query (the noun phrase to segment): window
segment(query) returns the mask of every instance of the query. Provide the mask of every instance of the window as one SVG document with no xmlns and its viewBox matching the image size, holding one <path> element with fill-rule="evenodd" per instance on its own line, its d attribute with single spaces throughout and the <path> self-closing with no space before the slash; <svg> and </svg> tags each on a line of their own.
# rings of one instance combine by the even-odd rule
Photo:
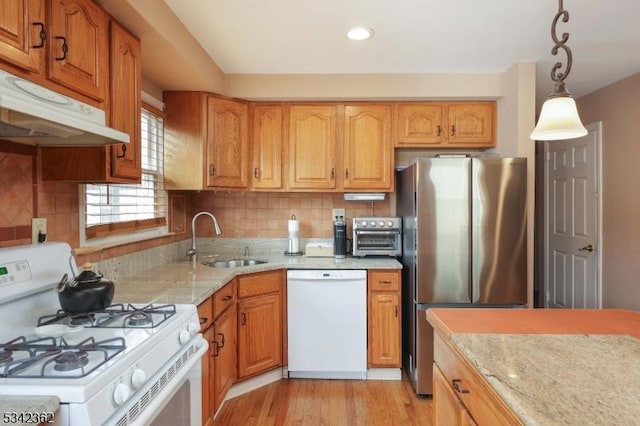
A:
<svg viewBox="0 0 640 426">
<path fill-rule="evenodd" d="M 85 241 L 90 240 L 108 238 L 106 242 L 121 243 L 167 234 L 166 223 L 167 195 L 163 188 L 163 117 L 143 108 L 141 112 L 141 155 L 142 177 L 140 184 L 87 184 L 84 188 Z"/>
</svg>

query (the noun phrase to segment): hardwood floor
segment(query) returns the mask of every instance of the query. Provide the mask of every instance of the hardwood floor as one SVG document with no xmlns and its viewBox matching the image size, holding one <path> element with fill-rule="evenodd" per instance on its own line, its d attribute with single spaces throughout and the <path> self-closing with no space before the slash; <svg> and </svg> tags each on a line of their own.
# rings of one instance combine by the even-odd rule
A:
<svg viewBox="0 0 640 426">
<path fill-rule="evenodd" d="M 341 426 L 346 425 L 380 426 L 401 425 L 432 425 L 432 402 L 430 398 L 420 398 L 416 396 L 406 376 L 400 381 L 321 380 L 293 379 L 285 379 L 225 402 L 215 421 L 215 426 L 248 425 L 271 425 L 275 426 L 294 425 L 308 426 L 321 425 Z"/>
</svg>

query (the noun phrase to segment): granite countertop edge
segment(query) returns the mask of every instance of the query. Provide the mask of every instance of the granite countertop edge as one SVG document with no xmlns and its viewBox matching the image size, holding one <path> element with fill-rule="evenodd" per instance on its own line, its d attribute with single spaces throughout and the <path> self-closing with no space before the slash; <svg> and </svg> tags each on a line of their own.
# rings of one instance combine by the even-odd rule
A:
<svg viewBox="0 0 640 426">
<path fill-rule="evenodd" d="M 257 259 L 267 262 L 258 265 L 230 268 L 215 268 L 205 265 L 200 261 L 191 261 L 187 260 L 171 262 L 116 281 L 115 286 L 114 303 L 163 303 L 200 304 L 235 277 L 239 275 L 283 269 L 287 270 L 292 269 L 384 269 L 395 270 L 402 269 L 402 264 L 395 258 L 387 258 L 373 257 L 336 259 L 332 257 L 318 257 L 271 255 L 253 255 L 250 259 Z"/>
</svg>

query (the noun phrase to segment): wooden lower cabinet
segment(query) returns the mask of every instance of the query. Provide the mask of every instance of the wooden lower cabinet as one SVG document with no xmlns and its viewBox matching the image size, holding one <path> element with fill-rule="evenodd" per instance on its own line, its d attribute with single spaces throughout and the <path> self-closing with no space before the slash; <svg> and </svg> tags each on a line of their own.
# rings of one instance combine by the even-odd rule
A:
<svg viewBox="0 0 640 426">
<path fill-rule="evenodd" d="M 401 367 L 401 315 L 400 270 L 370 270 L 368 274 L 368 343 L 367 354 L 369 367 L 390 368 Z"/>
<path fill-rule="evenodd" d="M 282 301 L 280 292 L 240 299 L 238 306 L 238 378 L 242 379 L 256 375 L 282 365 Z"/>
<path fill-rule="evenodd" d="M 214 372 L 212 392 L 215 413 L 221 405 L 227 392 L 235 381 L 236 377 L 236 308 L 233 306 L 228 309 L 215 320 L 213 328 L 214 332 L 213 340 L 215 347 L 213 357 L 213 368 Z"/>
<path fill-rule="evenodd" d="M 439 368 L 434 363 L 433 368 L 433 411 L 434 425 L 453 426 L 468 426 L 477 425 L 465 407 L 456 395 Z"/>
<path fill-rule="evenodd" d="M 434 364 L 433 417 L 435 426 L 464 425 L 521 425 L 522 423 L 510 410 L 504 402 L 495 393 L 473 366 L 454 346 L 447 337 L 443 337 L 438 330 L 434 328 Z"/>
</svg>

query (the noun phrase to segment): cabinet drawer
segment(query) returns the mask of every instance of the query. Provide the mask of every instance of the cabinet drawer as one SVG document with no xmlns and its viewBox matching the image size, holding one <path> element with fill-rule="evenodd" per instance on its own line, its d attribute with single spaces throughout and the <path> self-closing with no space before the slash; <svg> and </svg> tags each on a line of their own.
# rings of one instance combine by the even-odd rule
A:
<svg viewBox="0 0 640 426">
<path fill-rule="evenodd" d="M 197 306 L 200 325 L 200 331 L 203 332 L 213 323 L 213 306 L 212 297 L 210 297 Z"/>
<path fill-rule="evenodd" d="M 434 362 L 441 370 L 450 386 L 476 422 L 481 425 L 516 425 L 523 424 L 511 412 L 471 365 L 436 332 L 434 336 Z"/>
<path fill-rule="evenodd" d="M 393 270 L 395 271 L 368 271 L 368 283 L 370 291 L 398 291 L 400 287 L 399 271 Z"/>
<path fill-rule="evenodd" d="M 242 276 L 238 278 L 238 296 L 241 298 L 270 293 L 280 291 L 283 281 L 283 274 L 282 270 L 279 270 Z"/>
<path fill-rule="evenodd" d="M 238 280 L 234 279 L 216 292 L 212 297 L 213 301 L 213 318 L 215 319 L 227 309 L 231 305 L 235 304 L 236 300 L 237 281 Z"/>
</svg>

